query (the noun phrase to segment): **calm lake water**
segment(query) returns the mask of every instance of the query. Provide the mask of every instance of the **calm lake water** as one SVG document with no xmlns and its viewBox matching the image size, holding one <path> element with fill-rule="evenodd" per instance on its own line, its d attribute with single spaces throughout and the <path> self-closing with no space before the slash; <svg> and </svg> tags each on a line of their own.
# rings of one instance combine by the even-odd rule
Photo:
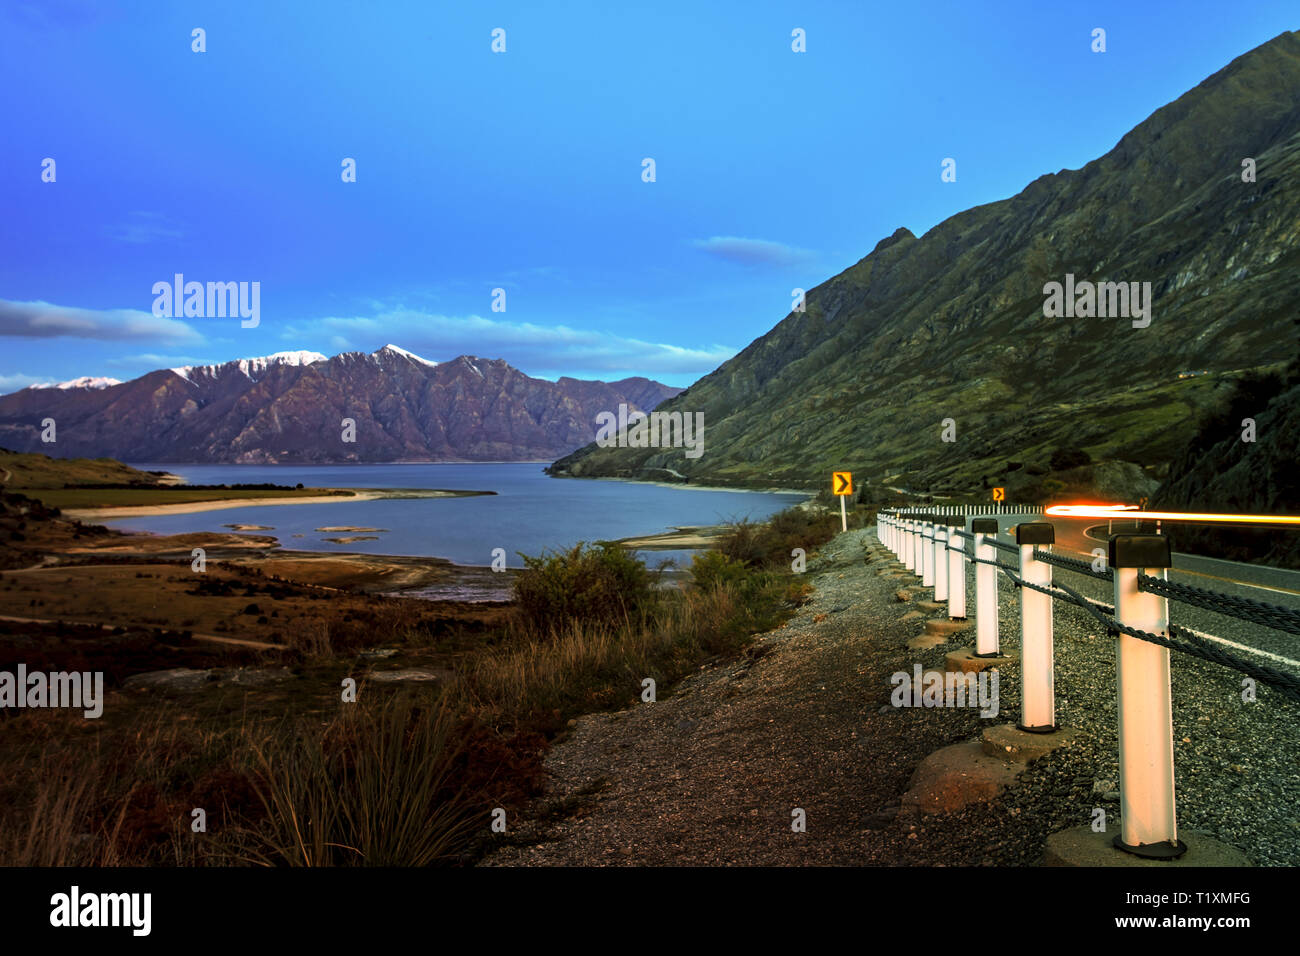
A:
<svg viewBox="0 0 1300 956">
<path fill-rule="evenodd" d="M 758 521 L 807 497 L 801 494 L 717 490 L 602 480 L 551 478 L 543 473 L 544 463 L 384 464 L 311 466 L 275 465 L 187 465 L 138 463 L 133 467 L 174 472 L 194 484 L 271 483 L 312 487 L 430 488 L 496 491 L 497 495 L 462 498 L 400 499 L 322 504 L 244 507 L 169 516 L 148 516 L 104 522 L 114 528 L 166 534 L 226 530 L 229 524 L 267 525 L 286 549 L 436 556 L 467 565 L 489 566 L 494 548 L 504 548 L 510 567 L 523 567 L 516 551 L 531 555 L 585 541 L 657 534 L 682 526 L 712 525 L 747 517 Z M 318 527 L 378 527 L 377 540 L 335 544 L 322 539 L 354 532 L 319 532 Z M 689 563 L 690 551 L 643 553 L 651 567 L 666 557 Z"/>
</svg>

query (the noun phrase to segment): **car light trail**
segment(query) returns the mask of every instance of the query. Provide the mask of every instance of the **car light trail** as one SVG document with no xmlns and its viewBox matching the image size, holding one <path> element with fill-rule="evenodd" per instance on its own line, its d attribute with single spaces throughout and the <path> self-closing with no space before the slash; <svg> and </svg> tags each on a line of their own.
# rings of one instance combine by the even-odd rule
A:
<svg viewBox="0 0 1300 956">
<path fill-rule="evenodd" d="M 1113 519 L 1134 517 L 1142 520 L 1179 521 L 1194 523 L 1259 524 L 1264 525 L 1300 526 L 1300 516 L 1170 512 L 1156 511 L 1143 511 L 1132 505 L 1054 505 L 1045 509 L 1045 514 L 1056 517 Z"/>
</svg>

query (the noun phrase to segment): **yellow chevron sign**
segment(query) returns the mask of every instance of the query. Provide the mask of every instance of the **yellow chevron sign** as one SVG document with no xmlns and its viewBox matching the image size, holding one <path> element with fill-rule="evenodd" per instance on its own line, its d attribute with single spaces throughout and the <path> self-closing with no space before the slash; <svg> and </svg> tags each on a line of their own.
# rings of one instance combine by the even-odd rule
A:
<svg viewBox="0 0 1300 956">
<path fill-rule="evenodd" d="M 1001 487 L 994 487 L 992 490 L 992 497 L 995 502 L 1005 502 L 1005 488 Z"/>
<path fill-rule="evenodd" d="M 852 495 L 852 481 L 850 472 L 834 472 L 832 476 L 832 485 L 833 493 L 838 496 L 847 496 Z"/>
</svg>

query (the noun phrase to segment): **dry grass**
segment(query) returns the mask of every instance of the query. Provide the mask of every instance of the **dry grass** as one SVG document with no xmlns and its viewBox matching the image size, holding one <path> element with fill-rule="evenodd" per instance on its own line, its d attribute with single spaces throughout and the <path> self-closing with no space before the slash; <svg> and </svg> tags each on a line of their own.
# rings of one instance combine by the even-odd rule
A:
<svg viewBox="0 0 1300 956">
<path fill-rule="evenodd" d="M 247 832 L 247 860 L 262 865 L 317 866 L 341 865 L 424 866 L 452 861 L 463 848 L 473 828 L 463 790 L 452 780 L 460 745 L 454 735 L 459 719 L 446 700 L 432 705 L 403 694 L 369 706 L 345 705 L 323 732 L 305 724 L 276 728 L 252 743 L 252 761 L 257 772 L 253 787 L 265 812 L 264 824 Z"/>
<path fill-rule="evenodd" d="M 688 590 L 653 591 L 643 570 L 627 569 L 623 555 L 603 550 L 572 555 L 574 567 L 542 564 L 531 615 L 519 614 L 481 634 L 458 660 L 459 680 L 436 692 L 363 686 L 355 703 L 338 703 L 332 713 L 256 719 L 239 714 L 203 723 L 173 705 L 149 700 L 134 716 L 101 725 L 64 712 L 26 713 L 0 722 L 11 746 L 0 747 L 0 865 L 70 866 L 254 864 L 268 866 L 425 866 L 465 861 L 484 837 L 491 807 L 517 805 L 537 789 L 546 740 L 572 716 L 634 702 L 649 676 L 661 695 L 703 661 L 734 653 L 785 618 L 802 599 L 804 587 L 791 575 L 750 568 L 736 561 Z M 365 619 L 303 622 L 288 628 L 288 640 L 314 675 L 330 674 L 359 647 L 387 643 L 427 648 L 434 639 L 416 603 L 375 601 Z M 548 589 L 594 563 L 605 577 L 579 601 L 584 613 L 552 619 L 543 612 L 554 595 Z M 814 523 L 798 519 L 766 543 L 776 553 L 796 537 L 811 550 Z M 611 581 L 631 580 L 637 592 L 625 601 L 612 599 Z M 207 833 L 191 830 L 193 808 L 207 811 Z"/>
</svg>

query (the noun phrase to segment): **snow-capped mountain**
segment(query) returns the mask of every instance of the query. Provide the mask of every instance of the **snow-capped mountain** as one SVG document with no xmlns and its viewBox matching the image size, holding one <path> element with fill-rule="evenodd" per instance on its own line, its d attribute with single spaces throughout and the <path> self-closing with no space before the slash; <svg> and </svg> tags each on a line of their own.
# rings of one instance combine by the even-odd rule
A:
<svg viewBox="0 0 1300 956">
<path fill-rule="evenodd" d="M 215 364 L 161 369 L 122 384 L 110 379 L 79 379 L 56 387 L 30 388 L 0 398 L 0 446 L 25 451 L 46 451 L 40 440 L 41 420 L 52 416 L 58 423 L 58 454 L 68 456 L 111 457 L 132 461 L 185 462 L 327 462 L 413 460 L 551 460 L 594 439 L 596 414 L 626 405 L 646 411 L 681 391 L 640 377 L 609 383 L 562 378 L 557 383 L 528 377 L 502 360 L 465 356 L 438 363 L 390 343 L 371 353 L 347 352 L 331 357 L 313 351 L 291 351 Z"/>
<path fill-rule="evenodd" d="M 61 390 L 76 389 L 101 389 L 120 384 L 121 380 L 109 377 L 83 376 L 75 379 L 59 383 L 36 384 L 27 387 L 34 389 L 57 389 Z"/>
</svg>

